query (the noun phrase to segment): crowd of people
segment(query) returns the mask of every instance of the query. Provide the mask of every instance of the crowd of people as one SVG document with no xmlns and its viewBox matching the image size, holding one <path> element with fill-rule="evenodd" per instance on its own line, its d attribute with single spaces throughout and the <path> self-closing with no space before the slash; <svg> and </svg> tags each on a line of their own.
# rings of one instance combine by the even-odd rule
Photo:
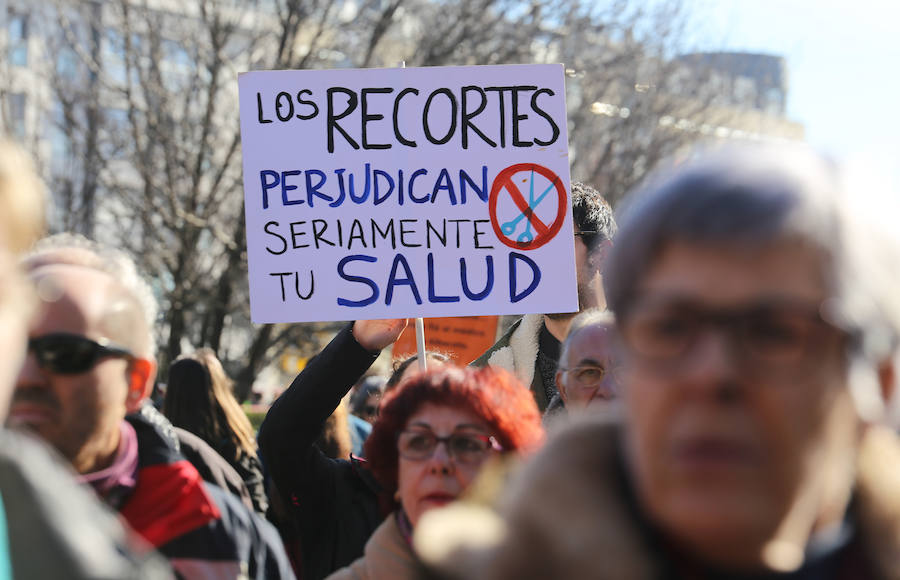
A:
<svg viewBox="0 0 900 580">
<path fill-rule="evenodd" d="M 531 579 L 631 578 L 844 580 L 900 578 L 900 445 L 897 441 L 900 301 L 894 294 L 900 239 L 872 218 L 878 214 L 838 164 L 800 147 L 766 145 L 705 152 L 659 172 L 629 197 L 617 219 L 599 192 L 579 182 L 571 185 L 579 313 L 526 314 L 471 365 L 434 351 L 396 361 L 388 377 L 371 367 L 409 325 L 406 319 L 350 321 L 279 396 L 255 434 L 214 351 L 204 348 L 173 361 L 164 377 L 157 377 L 154 335 L 157 306 L 151 289 L 127 255 L 70 233 L 43 237 L 43 192 L 26 159 L 9 146 L 0 150 L 0 342 L 8 354 L 0 364 L 0 413 L 5 419 L 0 450 L 0 578 L 72 578 Z M 149 400 L 158 378 L 167 385 L 160 409 Z"/>
</svg>

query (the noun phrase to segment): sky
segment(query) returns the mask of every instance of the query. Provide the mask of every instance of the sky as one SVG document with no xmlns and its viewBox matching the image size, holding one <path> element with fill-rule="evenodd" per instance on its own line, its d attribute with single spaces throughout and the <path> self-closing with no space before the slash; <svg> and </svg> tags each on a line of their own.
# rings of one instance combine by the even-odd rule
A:
<svg viewBox="0 0 900 580">
<path fill-rule="evenodd" d="M 893 0 L 691 0 L 695 21 L 698 48 L 709 50 L 735 50 L 782 55 L 787 61 L 789 83 L 787 117 L 803 124 L 808 142 L 820 149 L 854 160 L 866 160 L 900 193 L 900 3 Z"/>
</svg>

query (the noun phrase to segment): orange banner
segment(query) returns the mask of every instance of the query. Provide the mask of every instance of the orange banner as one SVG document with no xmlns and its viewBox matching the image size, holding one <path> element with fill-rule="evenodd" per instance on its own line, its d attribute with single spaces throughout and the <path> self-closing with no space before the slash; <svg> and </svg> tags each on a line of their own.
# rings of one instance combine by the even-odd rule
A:
<svg viewBox="0 0 900 580">
<path fill-rule="evenodd" d="M 495 342 L 499 316 L 469 316 L 465 317 L 425 318 L 424 322 L 426 349 L 438 351 L 449 355 L 457 364 L 466 365 L 480 356 Z M 393 357 L 404 357 L 416 353 L 416 340 L 414 324 L 410 324 L 393 346 Z"/>
</svg>

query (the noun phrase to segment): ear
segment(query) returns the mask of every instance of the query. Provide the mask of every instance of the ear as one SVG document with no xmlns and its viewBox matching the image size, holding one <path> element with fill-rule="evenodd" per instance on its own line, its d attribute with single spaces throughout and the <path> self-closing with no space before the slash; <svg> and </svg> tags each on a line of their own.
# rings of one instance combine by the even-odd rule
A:
<svg viewBox="0 0 900 580">
<path fill-rule="evenodd" d="M 562 379 L 563 371 L 557 370 L 555 376 L 555 381 L 556 385 L 561 397 L 564 404 L 568 404 L 568 399 L 564 383 Z"/>
<path fill-rule="evenodd" d="M 590 253 L 588 257 L 589 263 L 592 268 L 601 272 L 603 271 L 603 265 L 612 247 L 612 241 L 606 240 L 597 245 Z"/>
<path fill-rule="evenodd" d="M 153 359 L 135 358 L 130 363 L 128 370 L 128 393 L 126 403 L 126 409 L 128 413 L 136 412 L 140 407 L 143 401 L 151 392 L 154 382 L 156 374 L 156 364 Z"/>
</svg>

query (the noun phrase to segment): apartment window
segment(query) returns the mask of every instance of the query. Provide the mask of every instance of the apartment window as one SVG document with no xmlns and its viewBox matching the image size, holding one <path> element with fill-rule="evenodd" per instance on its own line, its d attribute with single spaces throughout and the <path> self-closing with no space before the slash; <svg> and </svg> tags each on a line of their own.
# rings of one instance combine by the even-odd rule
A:
<svg viewBox="0 0 900 580">
<path fill-rule="evenodd" d="M 785 96 L 783 91 L 779 88 L 775 87 L 767 88 L 764 94 L 764 98 L 763 109 L 769 114 L 783 116 L 785 112 Z"/>
<path fill-rule="evenodd" d="M 58 53 L 56 61 L 56 69 L 61 78 L 68 81 L 73 81 L 78 78 L 79 59 L 75 50 L 70 47 L 63 47 Z"/>
<path fill-rule="evenodd" d="M 28 63 L 28 21 L 26 15 L 14 12 L 10 12 L 8 18 L 8 28 L 7 32 L 8 44 L 8 53 L 11 64 L 15 66 L 26 67 Z"/>
<path fill-rule="evenodd" d="M 177 41 L 163 38 L 162 43 L 163 53 L 167 61 L 176 68 L 183 69 L 190 69 L 194 64 L 194 60 L 184 46 Z"/>
<path fill-rule="evenodd" d="M 125 51 L 124 39 L 118 30 L 114 28 L 108 27 L 104 31 L 102 60 L 104 65 L 103 69 L 107 76 L 115 85 L 124 86 L 127 80 L 126 58 Z"/>
<path fill-rule="evenodd" d="M 25 119 L 26 97 L 24 93 L 7 93 L 7 99 L 8 127 L 8 134 L 22 141 L 25 136 Z"/>
</svg>

